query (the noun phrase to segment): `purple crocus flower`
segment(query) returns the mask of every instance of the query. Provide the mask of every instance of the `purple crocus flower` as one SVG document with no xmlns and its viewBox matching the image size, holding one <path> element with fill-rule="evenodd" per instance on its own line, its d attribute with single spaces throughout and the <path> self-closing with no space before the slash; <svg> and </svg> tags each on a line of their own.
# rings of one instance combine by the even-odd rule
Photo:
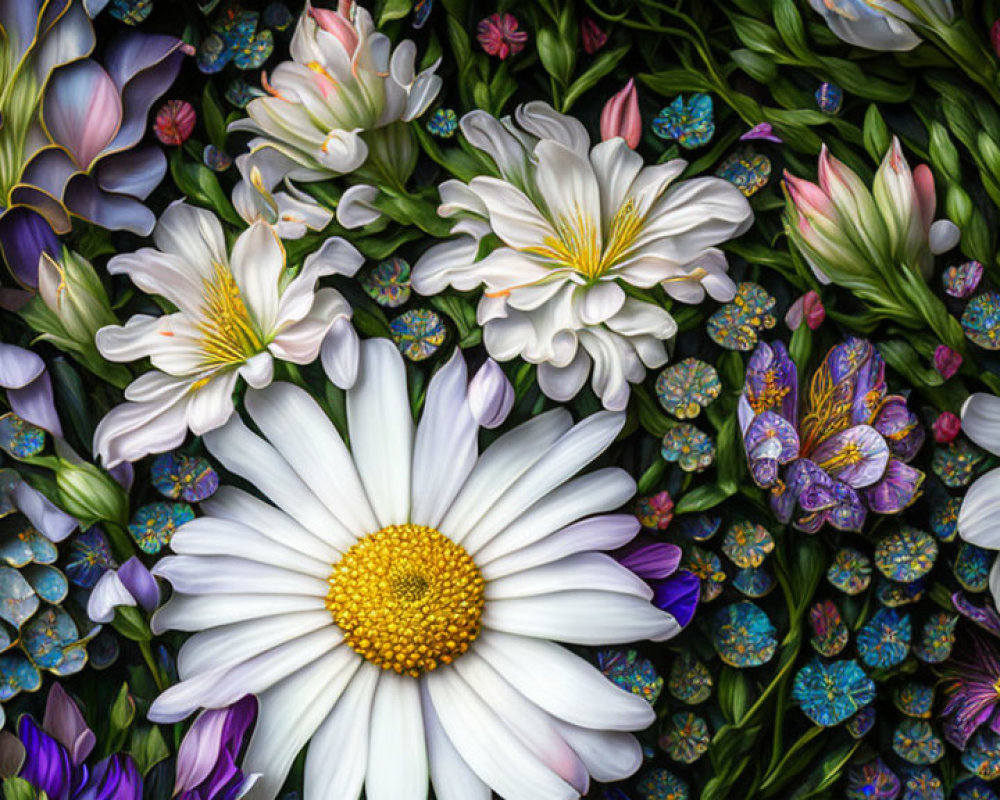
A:
<svg viewBox="0 0 1000 800">
<path fill-rule="evenodd" d="M 160 592 L 156 579 L 148 569 L 137 557 L 132 556 L 118 570 L 108 569 L 98 580 L 91 592 L 87 606 L 87 614 L 94 623 L 108 624 L 114 619 L 115 609 L 121 606 L 139 606 L 150 614 L 155 611 L 160 601 Z"/>
<path fill-rule="evenodd" d="M 648 583 L 653 591 L 653 602 L 658 608 L 671 614 L 683 628 L 692 620 L 697 605 L 700 589 L 700 582 L 697 576 L 687 570 L 677 570 L 683 553 L 675 544 L 655 542 L 629 545 L 617 554 L 618 561 Z"/>
<path fill-rule="evenodd" d="M 258 709 L 257 699 L 248 694 L 229 707 L 203 711 L 186 734 L 178 750 L 174 797 L 180 800 L 235 800 L 245 794 L 254 783 L 257 776 L 244 776 L 235 762 L 243 745 L 245 736 L 255 723 Z"/>
<path fill-rule="evenodd" d="M 993 732 L 1000 733 L 1000 694 L 997 689 L 1000 684 L 1000 649 L 996 640 L 973 634 L 974 645 L 954 654 L 945 665 L 945 693 L 947 701 L 942 713 L 944 736 L 956 747 L 963 751 L 971 736 L 982 726 L 988 725 Z"/>
<path fill-rule="evenodd" d="M 749 467 L 755 483 L 771 491 L 771 506 L 778 519 L 812 534 L 827 524 L 842 530 L 862 530 L 868 511 L 891 515 L 907 507 L 918 495 L 925 474 L 907 465 L 923 444 L 924 432 L 916 415 L 908 409 L 905 397 L 887 394 L 884 361 L 869 341 L 853 337 L 831 349 L 813 377 L 801 412 L 798 406 L 797 370 L 782 342 L 759 344 L 749 362 L 738 411 Z"/>
<path fill-rule="evenodd" d="M 84 763 L 95 743 L 94 735 L 86 725 L 76 705 L 57 684 L 52 686 L 48 697 L 44 721 L 41 727 L 28 715 L 21 717 L 18 728 L 18 737 L 26 753 L 19 776 L 37 789 L 44 791 L 51 800 L 142 800 L 142 778 L 135 763 L 129 755 L 114 754 L 91 766 Z"/>
</svg>

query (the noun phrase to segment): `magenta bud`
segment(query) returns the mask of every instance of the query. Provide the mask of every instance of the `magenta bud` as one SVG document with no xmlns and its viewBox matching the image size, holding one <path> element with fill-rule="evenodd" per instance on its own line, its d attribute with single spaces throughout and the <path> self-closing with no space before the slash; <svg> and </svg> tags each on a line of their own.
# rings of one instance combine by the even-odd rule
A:
<svg viewBox="0 0 1000 800">
<path fill-rule="evenodd" d="M 961 422 L 959 417 L 951 412 L 944 412 L 937 417 L 932 426 L 932 429 L 935 441 L 940 444 L 947 444 L 953 441 L 957 437 L 961 430 Z"/>
<path fill-rule="evenodd" d="M 630 79 L 624 88 L 609 99 L 602 110 L 600 121 L 601 138 L 604 142 L 616 137 L 623 138 L 631 149 L 635 149 L 640 142 L 642 131 L 642 123 L 638 105 L 638 98 L 633 79 Z"/>
</svg>

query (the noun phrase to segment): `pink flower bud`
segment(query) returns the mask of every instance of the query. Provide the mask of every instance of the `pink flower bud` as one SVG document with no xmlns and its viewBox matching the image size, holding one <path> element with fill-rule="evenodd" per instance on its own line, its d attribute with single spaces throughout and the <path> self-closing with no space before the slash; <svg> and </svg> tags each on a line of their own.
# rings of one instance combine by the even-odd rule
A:
<svg viewBox="0 0 1000 800">
<path fill-rule="evenodd" d="M 991 30 L 991 41 L 994 49 L 998 56 L 1000 56 L 1000 18 L 993 23 Z"/>
<path fill-rule="evenodd" d="M 631 149 L 635 149 L 639 143 L 642 131 L 642 124 L 638 104 L 637 92 L 634 86 L 634 80 L 630 79 L 624 88 L 609 99 L 602 110 L 600 121 L 601 136 L 604 142 L 616 137 L 623 138 Z"/>
<path fill-rule="evenodd" d="M 946 380 L 952 377 L 959 369 L 963 361 L 962 357 L 958 352 L 943 344 L 939 344 L 935 350 L 934 355 L 934 366 L 941 376 Z"/>
<path fill-rule="evenodd" d="M 785 322 L 789 329 L 794 331 L 804 322 L 810 330 L 817 330 L 825 319 L 825 309 L 819 296 L 815 291 L 811 290 L 793 303 L 786 315 Z"/>
<path fill-rule="evenodd" d="M 608 37 L 607 33 L 591 18 L 587 17 L 582 19 L 580 27 L 583 47 L 586 53 L 592 55 L 602 48 L 607 43 Z"/>
<path fill-rule="evenodd" d="M 342 45 L 349 57 L 354 55 L 358 42 L 358 34 L 350 19 L 351 5 L 351 0 L 341 0 L 337 11 L 309 6 L 309 14 L 323 30 L 335 37 Z"/>
<path fill-rule="evenodd" d="M 821 216 L 833 219 L 837 218 L 837 213 L 832 202 L 827 194 L 820 186 L 784 171 L 784 184 L 789 196 L 799 213 L 805 217 Z"/>
<path fill-rule="evenodd" d="M 948 444 L 956 438 L 961 429 L 961 422 L 959 417 L 951 412 L 944 412 L 937 417 L 932 426 L 932 429 L 935 441 L 940 444 Z"/>
<path fill-rule="evenodd" d="M 480 426 L 491 429 L 500 426 L 510 413 L 514 400 L 514 392 L 513 387 L 504 372 L 493 359 L 488 359 L 477 372 L 470 382 L 468 390 L 468 402 L 473 417 Z"/>
</svg>

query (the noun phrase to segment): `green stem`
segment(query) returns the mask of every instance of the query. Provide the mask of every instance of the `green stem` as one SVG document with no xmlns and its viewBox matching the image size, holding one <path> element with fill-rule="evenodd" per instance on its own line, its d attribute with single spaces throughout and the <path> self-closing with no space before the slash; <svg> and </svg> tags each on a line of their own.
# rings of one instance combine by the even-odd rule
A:
<svg viewBox="0 0 1000 800">
<path fill-rule="evenodd" d="M 149 641 L 140 641 L 138 643 L 145 662 L 152 676 L 158 691 L 162 692 L 166 687 L 165 682 L 157 665 Z"/>
</svg>

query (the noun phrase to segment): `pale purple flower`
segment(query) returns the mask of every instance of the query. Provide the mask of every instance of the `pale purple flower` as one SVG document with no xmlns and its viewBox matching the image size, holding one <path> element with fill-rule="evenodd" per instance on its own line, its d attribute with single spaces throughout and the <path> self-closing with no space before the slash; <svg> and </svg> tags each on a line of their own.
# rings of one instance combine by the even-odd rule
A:
<svg viewBox="0 0 1000 800">
<path fill-rule="evenodd" d="M 245 776 L 236 764 L 246 733 L 254 727 L 259 706 L 255 697 L 247 695 L 228 707 L 203 711 L 197 718 L 182 740 L 177 754 L 176 777 L 173 796 L 179 800 L 234 800 L 246 793 L 256 780 L 257 775 Z"/>
<path fill-rule="evenodd" d="M 118 570 L 110 569 L 105 572 L 94 586 L 88 601 L 87 608 L 88 615 L 93 622 L 103 624 L 110 623 L 115 617 L 115 608 L 140 606 L 148 613 L 155 611 L 160 602 L 160 591 L 155 578 L 136 556 L 132 556 Z"/>
<path fill-rule="evenodd" d="M 756 125 L 750 130 L 740 136 L 740 141 L 763 140 L 780 144 L 784 142 L 780 137 L 773 133 L 773 129 L 770 123 L 763 122 Z"/>
<path fill-rule="evenodd" d="M 477 372 L 469 383 L 468 392 L 468 401 L 473 418 L 484 428 L 491 429 L 503 424 L 510 412 L 514 402 L 514 389 L 506 375 L 495 360 L 489 358 Z"/>
</svg>

